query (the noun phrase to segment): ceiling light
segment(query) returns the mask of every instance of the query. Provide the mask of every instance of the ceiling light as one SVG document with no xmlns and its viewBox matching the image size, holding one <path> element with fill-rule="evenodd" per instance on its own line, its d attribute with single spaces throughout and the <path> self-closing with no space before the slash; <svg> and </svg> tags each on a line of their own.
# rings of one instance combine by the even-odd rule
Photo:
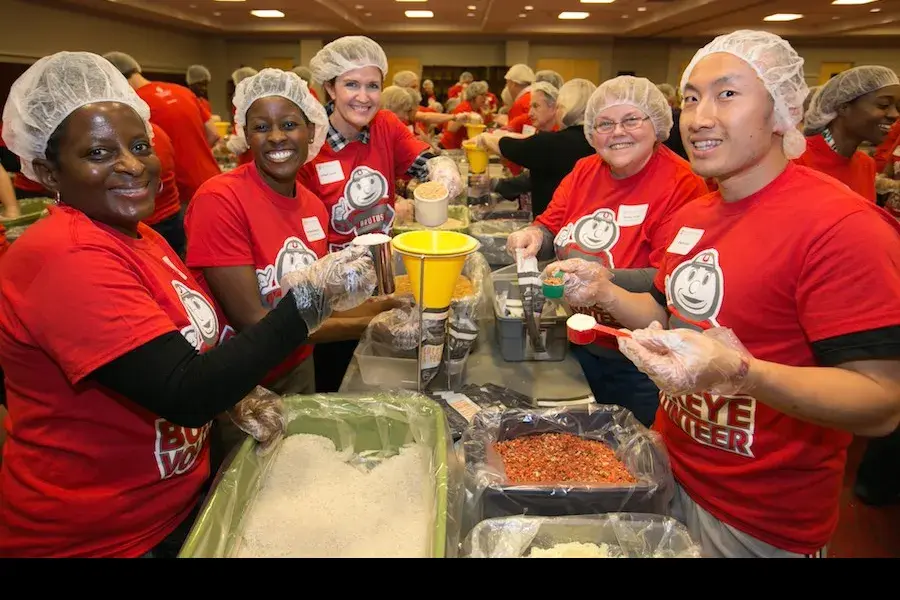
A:
<svg viewBox="0 0 900 600">
<path fill-rule="evenodd" d="M 564 20 L 576 20 L 585 19 L 591 15 L 587 12 L 571 11 L 565 11 L 558 14 L 558 19 Z"/>
<path fill-rule="evenodd" d="M 529 11 L 535 10 L 534 9 L 534 7 L 530 5 L 528 5 L 524 7 L 524 10 Z"/>
<path fill-rule="evenodd" d="M 286 15 L 284 13 L 278 10 L 254 10 L 250 12 L 254 16 L 262 18 L 282 18 Z"/>
<path fill-rule="evenodd" d="M 475 13 L 473 13 L 469 12 L 471 13 L 467 13 L 467 17 L 474 17 L 476 16 Z"/>
<path fill-rule="evenodd" d="M 519 16 L 519 18 L 523 18 L 527 17 L 527 13 L 521 13 L 517 16 Z"/>
<path fill-rule="evenodd" d="M 579 0 L 584 4 L 610 4 L 614 2 L 616 0 Z"/>
<path fill-rule="evenodd" d="M 833 0 L 832 3 L 834 5 L 861 5 L 871 3 L 877 0 Z"/>
<path fill-rule="evenodd" d="M 874 8 L 869 10 L 871 11 L 869 12 L 876 13 L 881 11 L 881 8 Z"/>
<path fill-rule="evenodd" d="M 194 9 L 198 8 L 196 4 L 191 4 L 190 3 L 189 8 Z"/>
<path fill-rule="evenodd" d="M 478 8 L 474 5 L 469 5 L 468 7 L 467 5 L 467 10 L 472 11 L 474 11 Z"/>
<path fill-rule="evenodd" d="M 364 13 L 364 16 L 367 17 L 371 17 L 372 15 L 372 13 L 371 12 L 368 12 Z"/>
<path fill-rule="evenodd" d="M 622 17 L 621 18 L 625 19 L 629 18 L 629 15 L 625 14 L 624 14 L 620 16 Z"/>
<path fill-rule="evenodd" d="M 364 9 L 364 5 L 358 4 L 353 7 L 357 10 L 361 10 Z"/>
<path fill-rule="evenodd" d="M 404 15 L 409 18 L 433 18 L 434 14 L 431 10 L 407 10 Z"/>
<path fill-rule="evenodd" d="M 423 3 L 427 1 L 428 0 L 395 0 L 399 3 Z"/>
<path fill-rule="evenodd" d="M 832 20 L 838 20 L 841 18 L 838 16 L 834 16 L 833 15 Z"/>
<path fill-rule="evenodd" d="M 216 12 L 213 12 L 213 16 L 218 17 L 219 17 L 223 14 L 222 13 L 218 11 L 214 11 Z"/>
<path fill-rule="evenodd" d="M 244 2 L 247 0 L 215 0 L 213 1 L 220 2 Z"/>
<path fill-rule="evenodd" d="M 784 22 L 793 21 L 804 17 L 802 14 L 781 13 L 777 13 L 765 17 L 763 20 L 770 22 Z"/>
<path fill-rule="evenodd" d="M 647 11 L 647 8 L 642 6 L 643 7 L 638 7 L 637 10 L 639 12 L 643 12 Z"/>
</svg>

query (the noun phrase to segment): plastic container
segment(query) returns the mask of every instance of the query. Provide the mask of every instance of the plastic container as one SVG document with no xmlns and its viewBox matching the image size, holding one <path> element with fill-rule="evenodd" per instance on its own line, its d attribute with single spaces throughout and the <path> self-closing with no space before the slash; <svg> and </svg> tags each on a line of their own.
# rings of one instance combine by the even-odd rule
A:
<svg viewBox="0 0 900 600">
<path fill-rule="evenodd" d="M 319 435 L 332 439 L 339 451 L 351 447 L 354 453 L 378 452 L 385 456 L 395 454 L 401 446 L 416 441 L 432 446 L 432 470 L 435 486 L 435 509 L 431 539 L 432 557 L 455 557 L 458 551 L 459 531 L 460 469 L 453 452 L 445 414 L 441 406 L 423 395 L 400 392 L 373 394 L 336 394 L 305 396 L 289 396 L 284 398 L 288 420 L 286 436 L 302 433 Z M 257 441 L 248 437 L 239 448 L 233 459 L 220 473 L 180 553 L 179 558 L 220 558 L 233 556 L 240 543 L 244 516 L 251 508 L 269 464 L 277 455 L 277 450 L 261 457 L 255 450 Z"/>
<path fill-rule="evenodd" d="M 558 544 L 577 542 L 607 546 L 614 558 L 702 558 L 701 547 L 691 536 L 685 525 L 667 516 L 637 513 L 610 513 L 602 515 L 587 515 L 552 517 L 520 516 L 492 518 L 478 523 L 464 540 L 460 554 L 462 558 L 526 558 L 534 548 L 547 550 Z"/>
<path fill-rule="evenodd" d="M 669 461 L 664 444 L 658 434 L 647 429 L 627 410 L 619 406 L 595 404 L 561 409 L 512 409 L 497 413 L 479 413 L 463 438 L 466 472 L 467 501 L 464 532 L 484 519 L 515 515 L 560 516 L 631 512 L 669 515 L 668 507 L 675 489 Z M 507 483 L 501 459 L 492 448 L 492 443 L 540 433 L 568 433 L 607 443 L 637 479 L 637 483 L 621 485 L 610 484 L 589 486 L 572 484 L 522 485 Z"/>
<path fill-rule="evenodd" d="M 445 193 L 440 197 L 424 198 L 419 194 L 425 183 L 415 188 L 413 193 L 415 202 L 415 220 L 422 225 L 426 227 L 438 227 L 444 224 L 448 218 L 449 195 L 444 188 Z"/>
<path fill-rule="evenodd" d="M 416 358 L 401 358 L 378 356 L 373 354 L 371 346 L 364 342 L 360 342 L 354 352 L 359 366 L 360 376 L 365 385 L 384 390 L 397 389 L 418 390 L 418 362 Z M 428 387 L 434 390 L 458 390 L 464 385 L 466 364 L 469 354 L 465 358 L 455 361 L 443 361 L 441 368 Z M 448 373 L 450 377 L 448 382 Z"/>
<path fill-rule="evenodd" d="M 448 220 L 441 225 L 438 229 L 445 231 L 455 231 L 459 233 L 468 233 L 470 225 L 470 217 L 468 207 L 461 205 L 449 205 L 447 209 L 447 214 Z M 406 222 L 395 224 L 392 233 L 395 235 L 409 231 L 425 229 L 426 227 L 419 222 Z M 452 222 L 448 219 L 454 219 L 457 222 Z"/>
<path fill-rule="evenodd" d="M 470 123 L 465 125 L 467 133 L 467 138 L 473 138 L 485 131 L 486 125 L 482 123 Z"/>
<path fill-rule="evenodd" d="M 506 246 L 509 235 L 514 232 L 523 229 L 531 224 L 531 219 L 502 218 L 501 219 L 481 220 L 469 224 L 469 234 L 476 238 L 481 244 L 481 250 L 490 265 L 494 267 L 504 266 L 513 264 L 515 260 L 506 250 Z"/>
<path fill-rule="evenodd" d="M 489 156 L 486 150 L 479 148 L 476 144 L 469 142 L 464 142 L 462 146 L 466 153 L 468 164 L 468 169 L 470 174 L 479 174 L 483 173 L 487 170 L 489 162 Z"/>
<path fill-rule="evenodd" d="M 507 317 L 499 312 L 499 303 L 494 303 L 496 336 L 502 358 L 509 362 L 538 361 L 561 361 L 565 359 L 568 345 L 566 322 L 567 316 L 542 316 L 538 330 L 544 343 L 545 352 L 539 353 L 535 352 L 529 339 L 524 318 Z M 506 277 L 500 277 L 492 275 L 495 298 L 506 292 L 508 299 L 521 300 L 517 281 Z"/>
</svg>

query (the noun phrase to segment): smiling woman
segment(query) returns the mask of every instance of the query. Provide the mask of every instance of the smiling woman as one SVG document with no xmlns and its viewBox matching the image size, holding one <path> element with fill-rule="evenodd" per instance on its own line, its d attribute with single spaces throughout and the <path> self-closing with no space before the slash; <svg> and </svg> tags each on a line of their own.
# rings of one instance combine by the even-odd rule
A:
<svg viewBox="0 0 900 600">
<path fill-rule="evenodd" d="M 99 557 L 175 556 L 199 506 L 210 472 L 211 420 L 242 401 L 271 370 L 305 343 L 338 306 L 345 310 L 363 302 L 375 287 L 374 267 L 363 249 L 304 260 L 307 268 L 283 281 L 285 301 L 233 340 L 221 341 L 221 324 L 208 296 L 168 244 L 142 220 L 153 213 L 161 163 L 152 149 L 148 107 L 113 65 L 96 54 L 62 52 L 37 61 L 13 86 L 3 113 L 3 140 L 22 160 L 22 170 L 54 192 L 58 200 L 47 216 L 21 236 L 0 262 L 0 362 L 3 366 L 10 418 L 5 420 L 8 433 L 0 475 L 0 557 L 80 556 Z M 274 166 L 270 175 L 276 181 L 280 175 Z M 348 290 L 347 280 L 361 283 Z"/>
</svg>

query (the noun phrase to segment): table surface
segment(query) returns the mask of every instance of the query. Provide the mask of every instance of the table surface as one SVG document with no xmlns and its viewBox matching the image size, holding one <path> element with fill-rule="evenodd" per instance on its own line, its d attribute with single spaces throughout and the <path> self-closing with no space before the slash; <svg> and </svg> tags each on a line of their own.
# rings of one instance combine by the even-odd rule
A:
<svg viewBox="0 0 900 600">
<path fill-rule="evenodd" d="M 507 362 L 501 357 L 499 347 L 496 341 L 494 323 L 490 318 L 480 322 L 479 340 L 476 348 L 468 357 L 463 383 L 480 385 L 490 383 L 503 386 L 538 400 L 565 400 L 584 397 L 590 394 L 590 390 L 577 359 L 569 352 L 563 361 L 541 361 Z M 360 375 L 358 362 L 354 356 L 348 368 L 340 388 L 340 392 L 359 392 L 376 391 L 365 384 Z M 442 386 L 434 382 L 428 391 L 434 391 Z"/>
</svg>

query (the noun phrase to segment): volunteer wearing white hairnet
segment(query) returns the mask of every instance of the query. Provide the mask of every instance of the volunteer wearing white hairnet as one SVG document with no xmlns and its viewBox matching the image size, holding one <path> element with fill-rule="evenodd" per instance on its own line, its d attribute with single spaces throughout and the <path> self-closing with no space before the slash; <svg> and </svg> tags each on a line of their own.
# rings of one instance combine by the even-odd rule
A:
<svg viewBox="0 0 900 600">
<path fill-rule="evenodd" d="M 406 174 L 420 181 L 440 181 L 453 198 L 462 192 L 463 186 L 456 164 L 451 158 L 434 155 L 427 144 L 417 139 L 392 113 L 381 109 L 381 96 L 387 68 L 387 59 L 381 46 L 365 36 L 350 36 L 340 38 L 326 45 L 309 61 L 314 81 L 323 85 L 330 99 L 325 108 L 330 120 L 325 143 L 316 157 L 301 168 L 300 181 L 325 203 L 328 217 L 327 237 L 330 252 L 348 246 L 356 236 L 369 233 L 390 233 L 395 215 L 394 201 L 396 179 Z M 316 378 L 319 391 L 337 391 L 356 344 L 339 342 L 316 347 Z"/>
<path fill-rule="evenodd" d="M 658 384 L 663 394 L 655 427 L 665 440 L 677 485 L 671 515 L 686 524 L 709 556 L 820 556 L 835 528 L 848 446 L 854 435 L 883 436 L 897 428 L 900 413 L 900 228 L 887 214 L 832 178 L 790 161 L 803 153 L 804 138 L 797 128 L 807 90 L 802 59 L 784 39 L 767 32 L 742 30 L 718 37 L 699 51 L 684 72 L 681 86 L 684 99 L 681 127 L 695 173 L 716 179 L 719 190 L 686 205 L 672 221 L 672 232 L 651 293 L 633 294 L 612 284 L 609 272 L 601 267 L 567 272 L 567 297 L 600 305 L 634 333 L 618 343 L 623 352 Z"/>
<path fill-rule="evenodd" d="M 674 213 L 690 201 L 708 192 L 704 182 L 691 171 L 690 165 L 662 144 L 671 129 L 671 110 L 664 96 L 653 83 L 644 78 L 621 76 L 602 83 L 587 101 L 582 133 L 596 151 L 593 155 L 579 160 L 557 188 L 549 205 L 532 226 L 510 236 L 507 244 L 511 254 L 522 248 L 527 255 L 540 254 L 539 258 L 556 256 L 561 269 L 617 269 L 616 283 L 628 289 L 648 291 L 671 233 L 669 224 Z M 602 339 L 592 347 L 572 347 L 598 403 L 617 404 L 629 409 L 645 426 L 653 423 L 658 403 L 658 391 L 652 382 L 619 352 L 614 340 Z M 600 322 L 617 328 L 620 324 L 592 300 L 573 296 L 568 299 L 574 309 L 593 316 Z"/>
<path fill-rule="evenodd" d="M 437 98 L 433 81 L 429 79 L 427 79 L 422 82 L 422 100 L 420 101 L 420 105 L 427 108 L 433 103 L 438 101 Z"/>
<path fill-rule="evenodd" d="M 171 138 L 175 152 L 176 164 L 176 178 L 180 200 L 184 205 L 188 204 L 197 188 L 206 180 L 219 174 L 221 171 L 211 149 L 218 139 L 218 134 L 198 104 L 195 95 L 186 87 L 165 82 L 151 82 L 143 76 L 141 66 L 133 57 L 121 52 L 109 52 L 103 56 L 113 64 L 128 81 L 137 94 L 150 107 L 151 119 L 163 129 Z"/>
<path fill-rule="evenodd" d="M 531 106 L 531 86 L 535 81 L 535 75 L 532 69 L 524 64 L 516 64 L 509 69 L 505 76 L 506 86 L 510 93 L 513 103 L 508 113 L 509 122 L 513 122 L 518 117 L 529 114 Z"/>
<path fill-rule="evenodd" d="M 473 119 L 473 115 L 465 113 L 443 114 L 428 105 L 420 106 L 413 116 L 413 121 L 417 124 L 422 126 L 421 130 L 426 133 L 425 127 L 431 128 L 444 125 L 453 121 L 464 123 Z M 411 71 L 400 71 L 393 77 L 393 85 L 384 89 L 385 93 L 392 88 L 408 90 L 415 94 L 417 107 L 422 104 L 422 95 L 419 91 L 419 76 Z M 393 101 L 401 100 L 401 96 L 393 92 L 394 96 Z M 406 122 L 404 118 L 400 120 Z M 411 127 L 411 131 L 416 132 Z"/>
<path fill-rule="evenodd" d="M 672 109 L 673 126 L 670 135 L 664 144 L 681 157 L 688 161 L 688 156 L 681 137 L 680 130 L 680 124 L 681 104 L 678 98 L 678 94 L 674 87 L 668 84 L 658 84 L 657 86 L 666 98 Z"/>
<path fill-rule="evenodd" d="M 465 71 L 461 73 L 461 74 L 458 82 L 449 88 L 448 93 L 448 99 L 457 98 L 461 96 L 466 87 L 474 81 L 474 76 L 471 72 Z"/>
<path fill-rule="evenodd" d="M 189 89 L 194 93 L 203 112 L 205 117 L 204 122 L 208 121 L 212 116 L 212 110 L 208 98 L 208 87 L 211 81 L 211 75 L 208 69 L 202 65 L 191 65 L 186 72 L 186 82 Z"/>
<path fill-rule="evenodd" d="M 230 152 L 237 156 L 239 166 L 253 162 L 253 156 L 246 143 L 246 139 L 233 133 L 226 142 L 226 146 Z M 244 66 L 232 72 L 231 78 L 232 82 L 236 89 L 240 82 L 259 73 L 255 68 Z M 235 133 L 237 129 L 236 110 L 232 100 L 232 128 Z"/>
<path fill-rule="evenodd" d="M 503 129 L 509 131 L 529 135 L 539 131 L 558 131 L 554 105 L 556 95 L 563 82 L 562 77 L 554 71 L 545 70 L 538 72 L 535 76 L 535 81 L 531 87 L 531 99 L 528 113 L 520 115 L 508 121 Z M 539 91 L 543 94 L 534 94 Z"/>
<path fill-rule="evenodd" d="M 489 91 L 487 82 L 479 81 L 470 84 L 462 93 L 463 101 L 449 113 L 454 119 L 445 125 L 439 144 L 442 149 L 460 149 L 463 142 L 467 137 L 466 123 L 489 123 L 489 112 L 487 106 L 487 95 Z"/>
<path fill-rule="evenodd" d="M 897 105 L 900 101 L 900 81 L 892 70 L 881 66 L 860 66 L 845 71 L 835 76 L 816 91 L 804 116 L 804 133 L 807 137 L 807 150 L 796 162 L 834 177 L 871 202 L 876 202 L 876 168 L 874 159 L 858 149 L 863 142 L 870 142 L 874 147 L 882 142 L 898 118 Z"/>
<path fill-rule="evenodd" d="M 3 139 L 22 159 L 23 169 L 57 194 L 58 204 L 18 240 L 0 262 L 0 361 L 5 373 L 9 414 L 0 479 L 0 557 L 108 557 L 175 556 L 196 515 L 210 474 L 210 422 L 223 411 L 246 405 L 256 385 L 319 328 L 334 310 L 345 310 L 366 300 L 375 287 L 374 265 L 366 253 L 354 250 L 332 254 L 284 277 L 285 301 L 241 335 L 220 344 L 221 327 L 210 300 L 182 261 L 142 219 L 152 213 L 161 168 L 151 146 L 150 110 L 116 68 L 97 54 L 63 52 L 38 60 L 12 86 L 3 114 Z M 255 435 L 274 440 L 284 426 L 277 419 Z M 277 402 L 253 403 L 278 415 Z M 241 427 L 260 425 L 251 414 Z"/>
<path fill-rule="evenodd" d="M 530 171 L 519 177 L 508 178 L 494 183 L 494 191 L 507 198 L 514 198 L 524 191 L 532 191 L 531 211 L 536 218 L 545 211 L 561 181 L 571 172 L 579 160 L 596 152 L 584 136 L 584 122 L 586 105 L 597 86 L 585 79 L 572 79 L 559 90 L 544 81 L 533 85 L 532 102 L 549 105 L 532 111 L 543 132 L 522 137 L 500 130 L 479 135 L 476 139 L 477 144 Z M 522 178 L 527 178 L 528 186 L 524 188 Z M 563 129 L 556 132 L 558 123 L 562 123 Z"/>
</svg>

